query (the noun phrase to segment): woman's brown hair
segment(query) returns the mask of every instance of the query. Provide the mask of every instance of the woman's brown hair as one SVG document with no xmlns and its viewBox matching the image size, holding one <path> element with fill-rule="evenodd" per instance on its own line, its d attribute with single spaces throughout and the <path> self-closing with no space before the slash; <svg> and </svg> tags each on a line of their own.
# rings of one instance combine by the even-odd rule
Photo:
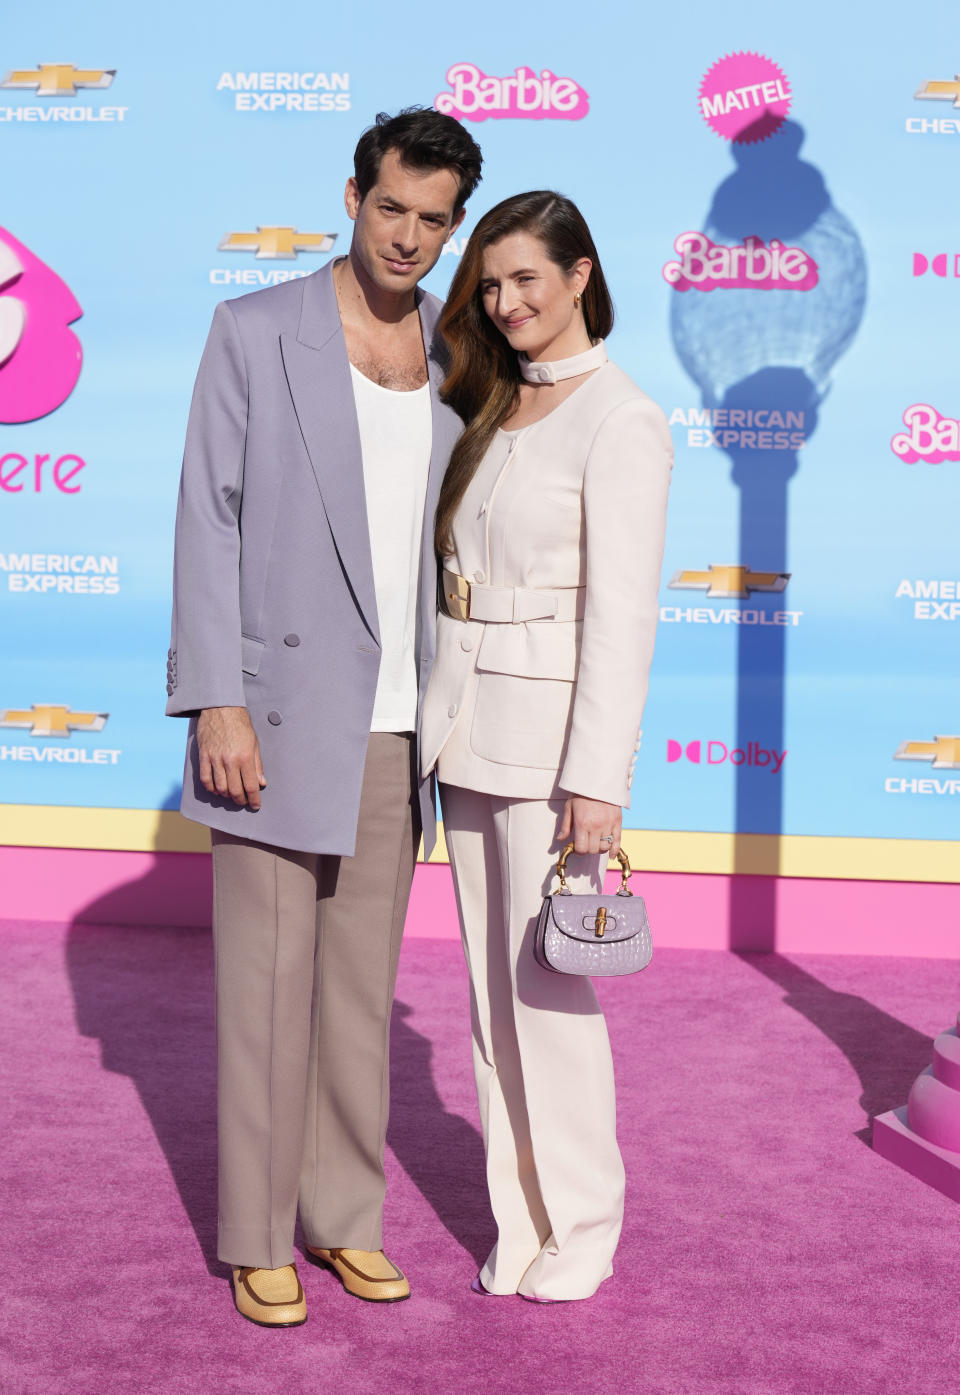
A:
<svg viewBox="0 0 960 1395">
<path fill-rule="evenodd" d="M 440 394 L 461 416 L 466 426 L 454 449 L 441 488 L 435 526 L 436 547 L 442 557 L 452 552 L 451 519 L 496 430 L 515 408 L 521 379 L 515 352 L 485 312 L 480 289 L 484 250 L 514 232 L 527 231 L 541 239 L 547 256 L 568 275 L 582 257 L 591 260 L 592 270 L 582 298 L 582 312 L 591 341 L 608 337 L 613 324 L 613 306 L 590 231 L 575 203 L 553 191 L 535 191 L 508 197 L 483 216 L 472 233 L 455 274 L 439 326 L 448 347 L 450 363 Z"/>
</svg>

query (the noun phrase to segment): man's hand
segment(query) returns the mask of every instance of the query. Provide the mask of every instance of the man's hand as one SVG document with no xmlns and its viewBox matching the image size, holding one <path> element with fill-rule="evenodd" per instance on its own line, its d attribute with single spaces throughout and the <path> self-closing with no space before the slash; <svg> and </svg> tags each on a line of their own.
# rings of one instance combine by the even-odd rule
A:
<svg viewBox="0 0 960 1395">
<path fill-rule="evenodd" d="M 238 805 L 245 805 L 255 811 L 261 808 L 261 790 L 266 787 L 257 739 L 246 707 L 219 707 L 201 710 L 197 725 L 197 743 L 199 758 L 199 775 L 201 783 L 207 791 L 231 798 Z"/>
<path fill-rule="evenodd" d="M 615 858 L 620 849 L 622 825 L 622 810 L 620 806 L 581 796 L 571 796 L 566 800 L 558 837 L 563 844 L 569 841 L 572 833 L 575 853 L 608 853 L 611 858 Z M 600 841 L 607 835 L 612 835 L 612 842 Z"/>
</svg>

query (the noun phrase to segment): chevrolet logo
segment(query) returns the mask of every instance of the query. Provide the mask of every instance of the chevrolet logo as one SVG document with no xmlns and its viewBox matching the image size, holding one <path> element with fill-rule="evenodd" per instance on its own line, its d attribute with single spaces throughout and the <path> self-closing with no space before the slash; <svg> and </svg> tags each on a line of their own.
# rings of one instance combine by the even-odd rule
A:
<svg viewBox="0 0 960 1395">
<path fill-rule="evenodd" d="M 28 728 L 32 737 L 53 737 L 68 738 L 73 730 L 97 732 L 103 729 L 109 714 L 97 713 L 73 712 L 68 706 L 48 704 L 33 704 L 30 710 L 5 709 L 0 716 L 0 728 Z"/>
<path fill-rule="evenodd" d="M 117 70 L 81 70 L 71 64 L 39 64 L 36 70 L 10 70 L 0 83 L 0 88 L 35 89 L 38 96 L 75 96 L 79 88 L 104 89 L 110 87 Z"/>
<path fill-rule="evenodd" d="M 783 592 L 790 577 L 790 573 L 755 572 L 745 566 L 711 564 L 708 571 L 685 570 L 677 571 L 669 583 L 670 589 L 704 589 L 709 596 L 729 598 L 736 597 L 747 597 L 753 592 Z"/>
<path fill-rule="evenodd" d="M 219 251 L 255 251 L 257 259 L 295 259 L 299 252 L 326 252 L 333 248 L 337 234 L 301 233 L 293 226 L 258 226 L 256 233 L 231 233 L 224 237 L 218 247 Z"/>
<path fill-rule="evenodd" d="M 895 754 L 895 759 L 910 760 L 931 760 L 933 769 L 960 769 L 960 736 L 939 736 L 933 741 L 908 741 L 901 743 Z"/>
<path fill-rule="evenodd" d="M 952 100 L 954 107 L 960 108 L 960 73 L 952 81 L 942 80 L 929 80 L 922 84 L 915 94 L 916 99 Z"/>
</svg>

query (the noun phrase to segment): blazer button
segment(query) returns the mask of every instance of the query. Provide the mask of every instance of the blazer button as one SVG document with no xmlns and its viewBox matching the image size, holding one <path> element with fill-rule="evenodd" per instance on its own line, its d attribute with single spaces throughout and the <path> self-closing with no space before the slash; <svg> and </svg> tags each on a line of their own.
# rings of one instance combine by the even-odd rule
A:
<svg viewBox="0 0 960 1395">
<path fill-rule="evenodd" d="M 465 652 L 471 652 L 474 647 L 474 643 L 472 639 L 464 638 L 460 642 L 461 649 Z"/>
<path fill-rule="evenodd" d="M 458 710 L 458 706 L 455 704 L 451 704 L 448 709 L 448 717 L 453 718 L 457 715 Z"/>
<path fill-rule="evenodd" d="M 280 725 L 282 722 L 282 716 L 279 712 L 274 710 L 269 712 L 267 715 L 267 720 L 271 725 L 276 726 Z"/>
<path fill-rule="evenodd" d="M 295 633 L 290 633 L 284 636 L 284 644 L 289 647 L 297 647 L 300 643 L 300 637 Z"/>
<path fill-rule="evenodd" d="M 485 573 L 481 570 L 476 570 L 473 575 L 473 579 L 476 583 L 481 584 L 485 581 Z"/>
</svg>

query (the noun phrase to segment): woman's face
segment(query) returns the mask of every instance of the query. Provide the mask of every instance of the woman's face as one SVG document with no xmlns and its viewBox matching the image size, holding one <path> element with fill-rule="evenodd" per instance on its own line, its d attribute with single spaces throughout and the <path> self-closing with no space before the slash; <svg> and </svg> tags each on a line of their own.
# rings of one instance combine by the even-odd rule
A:
<svg viewBox="0 0 960 1395">
<path fill-rule="evenodd" d="M 506 236 L 484 250 L 480 286 L 484 310 L 513 348 L 533 360 L 571 356 L 590 346 L 581 310 L 574 303 L 577 292 L 582 292 L 588 281 L 591 264 L 585 257 L 568 274 L 549 258 L 542 241 L 530 232 L 520 231 Z"/>
</svg>

